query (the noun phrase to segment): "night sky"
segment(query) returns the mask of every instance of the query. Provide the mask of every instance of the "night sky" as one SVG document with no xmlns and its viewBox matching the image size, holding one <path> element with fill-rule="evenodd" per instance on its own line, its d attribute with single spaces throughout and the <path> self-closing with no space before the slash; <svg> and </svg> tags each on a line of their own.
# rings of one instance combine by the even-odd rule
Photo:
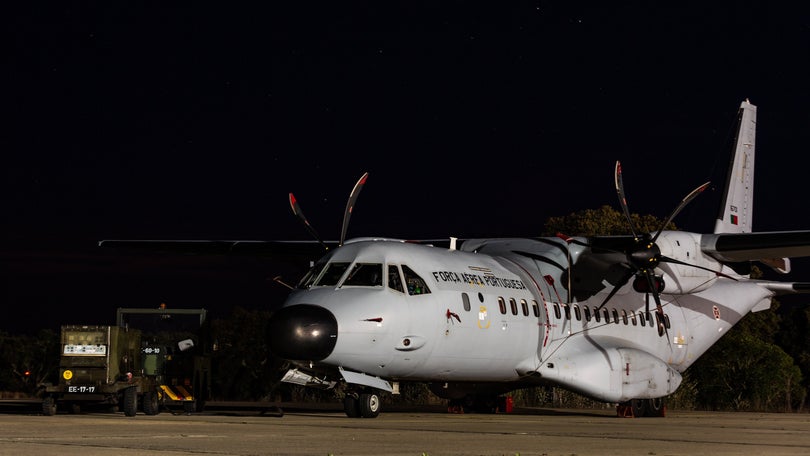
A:
<svg viewBox="0 0 810 456">
<path fill-rule="evenodd" d="M 96 248 L 100 239 L 312 239 L 289 209 L 287 194 L 292 191 L 321 237 L 337 240 L 348 193 L 364 171 L 370 173 L 351 220 L 349 235 L 424 238 L 538 235 L 546 218 L 609 204 L 618 209 L 612 166 L 621 159 L 630 211 L 666 217 L 686 194 L 709 179 L 715 184 L 674 220 L 680 228 L 706 232 L 712 229 L 740 102 L 747 97 L 758 109 L 754 230 L 809 229 L 805 158 L 810 140 L 810 15 L 806 6 L 787 7 L 768 2 L 518 2 L 481 4 L 458 2 L 293 2 L 298 6 L 137 2 L 59 2 L 15 7 L 4 14 L 4 124 L 0 206 L 2 213 L 0 331 L 58 330 L 60 324 L 113 324 L 117 307 L 205 307 L 224 317 L 235 307 L 266 309 L 282 300 L 285 290 L 268 278 L 278 275 L 294 283 L 299 269 L 266 257 L 122 254 Z M 791 274 L 790 280 L 810 280 L 810 267 L 804 275 Z"/>
</svg>

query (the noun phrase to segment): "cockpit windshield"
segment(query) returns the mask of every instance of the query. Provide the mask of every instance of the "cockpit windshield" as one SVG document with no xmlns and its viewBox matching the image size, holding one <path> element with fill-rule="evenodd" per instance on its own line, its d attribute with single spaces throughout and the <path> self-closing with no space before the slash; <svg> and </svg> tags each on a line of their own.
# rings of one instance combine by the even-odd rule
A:
<svg viewBox="0 0 810 456">
<path fill-rule="evenodd" d="M 356 263 L 346 278 L 341 286 L 382 286 L 382 264 L 378 263 Z"/>
<path fill-rule="evenodd" d="M 335 286 L 339 281 L 351 263 L 349 262 L 328 262 L 333 257 L 331 253 L 319 259 L 316 263 L 304 276 L 298 283 L 298 288 L 305 289 L 314 286 Z"/>
<path fill-rule="evenodd" d="M 332 262 L 327 264 L 323 271 L 313 284 L 315 286 L 336 286 L 343 275 L 351 263 L 347 262 Z"/>
</svg>

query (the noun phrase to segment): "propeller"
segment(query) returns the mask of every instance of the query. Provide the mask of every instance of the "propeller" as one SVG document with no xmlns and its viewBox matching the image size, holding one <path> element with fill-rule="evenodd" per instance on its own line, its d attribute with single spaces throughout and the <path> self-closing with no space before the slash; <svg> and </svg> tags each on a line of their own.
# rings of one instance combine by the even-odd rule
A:
<svg viewBox="0 0 810 456">
<path fill-rule="evenodd" d="M 344 214 L 341 233 L 340 241 L 339 245 L 343 245 L 348 227 L 349 220 L 353 210 L 354 205 L 368 177 L 368 173 L 367 172 L 362 175 L 353 188 L 350 194 Z"/>
<path fill-rule="evenodd" d="M 599 307 L 600 310 L 631 278 L 636 277 L 634 288 L 638 290 L 642 289 L 647 293 L 645 314 L 649 319 L 650 313 L 649 294 L 652 294 L 655 302 L 659 325 L 664 325 L 663 310 L 659 294 L 663 289 L 664 285 L 661 277 L 655 276 L 654 270 L 660 263 L 664 262 L 695 267 L 713 272 L 726 277 L 730 277 L 717 271 L 688 263 L 662 255 L 660 249 L 656 243 L 659 236 L 681 210 L 708 187 L 710 182 L 705 183 L 699 186 L 682 199 L 658 230 L 652 236 L 648 233 L 639 234 L 633 222 L 627 201 L 623 184 L 621 163 L 617 160 L 614 172 L 614 180 L 619 202 L 633 236 L 632 245 L 625 251 L 627 272 L 614 287 Z"/>
<path fill-rule="evenodd" d="M 293 193 L 289 193 L 289 200 L 291 208 L 294 214 L 299 218 L 310 233 L 324 248 L 326 250 L 328 250 L 328 246 L 324 243 L 303 213 L 299 206 L 298 202 Z"/>
<path fill-rule="evenodd" d="M 343 219 L 339 244 L 338 246 L 342 246 L 344 242 L 350 218 L 355 204 L 360 192 L 368 177 L 367 172 L 362 175 L 353 188 L 348 200 Z M 303 213 L 298 202 L 293 193 L 289 193 L 289 200 L 292 211 L 301 221 L 312 236 L 323 246 L 325 250 L 330 249 L 321 238 Z"/>
</svg>

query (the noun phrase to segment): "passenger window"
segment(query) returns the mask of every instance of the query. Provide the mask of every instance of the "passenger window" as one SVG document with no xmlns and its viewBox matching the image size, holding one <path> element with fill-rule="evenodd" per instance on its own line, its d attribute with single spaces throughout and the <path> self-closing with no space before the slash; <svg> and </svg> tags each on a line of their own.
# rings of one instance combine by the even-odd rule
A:
<svg viewBox="0 0 810 456">
<path fill-rule="evenodd" d="M 645 314 L 642 312 L 641 311 L 638 315 L 639 320 L 642 327 L 646 325 Z"/>
<path fill-rule="evenodd" d="M 637 325 L 637 321 L 635 312 L 631 310 L 630 315 L 631 322 L 633 326 L 635 326 Z"/>
<path fill-rule="evenodd" d="M 407 286 L 409 296 L 410 295 L 415 295 L 426 294 L 431 293 L 425 282 L 422 278 L 406 265 L 402 265 L 402 271 L 405 277 L 405 282 Z"/>
<path fill-rule="evenodd" d="M 505 300 L 504 299 L 503 297 L 498 297 L 498 301 L 500 313 L 505 315 L 507 313 Z"/>
<path fill-rule="evenodd" d="M 346 262 L 335 262 L 333 263 L 329 263 L 315 283 L 316 286 L 333 286 L 337 284 L 351 263 Z"/>
<path fill-rule="evenodd" d="M 575 304 L 573 305 L 574 313 L 575 317 L 577 321 L 580 321 L 581 319 L 581 311 L 579 306 Z"/>
<path fill-rule="evenodd" d="M 537 301 L 533 300 L 532 303 L 532 308 L 534 317 L 539 317 L 540 315 L 540 310 Z"/>
<path fill-rule="evenodd" d="M 568 320 L 572 319 L 571 318 L 571 312 L 570 307 L 566 304 L 561 304 L 562 307 L 564 311 L 565 317 Z"/>
<path fill-rule="evenodd" d="M 524 316 L 528 316 L 529 314 L 529 310 L 527 301 L 525 299 L 521 299 L 521 306 L 522 312 Z"/>
<path fill-rule="evenodd" d="M 554 303 L 553 308 L 554 306 L 554 310 L 555 318 L 559 320 L 560 318 L 561 320 L 561 314 L 559 305 L 556 303 Z"/>
<path fill-rule="evenodd" d="M 618 311 L 614 308 L 613 310 L 612 308 L 613 322 L 616 324 L 620 323 L 619 322 L 619 318 Z"/>
<path fill-rule="evenodd" d="M 605 323 L 610 323 L 610 314 L 608 309 L 607 308 L 603 308 L 602 311 Z"/>
<path fill-rule="evenodd" d="M 670 321 L 668 314 L 664 314 L 663 319 L 664 317 L 664 323 L 666 328 L 669 329 L 671 328 Z"/>
<path fill-rule="evenodd" d="M 583 308 L 585 320 L 587 321 L 591 321 L 591 312 L 590 307 L 586 306 L 583 307 Z"/>
<path fill-rule="evenodd" d="M 601 320 L 600 314 L 598 308 L 596 307 L 594 307 L 593 314 L 594 314 L 594 318 L 596 322 L 600 322 Z"/>
<path fill-rule="evenodd" d="M 470 311 L 471 309 L 471 305 L 469 297 L 467 293 L 462 293 L 462 295 L 463 307 L 465 311 Z"/>
<path fill-rule="evenodd" d="M 346 278 L 341 286 L 382 286 L 382 264 L 356 263 Z"/>
<path fill-rule="evenodd" d="M 518 314 L 518 310 L 516 301 L 513 297 L 509 299 L 510 303 L 510 307 L 513 315 L 517 315 Z"/>
<path fill-rule="evenodd" d="M 623 324 L 626 325 L 628 324 L 628 316 L 626 310 L 623 309 L 621 312 Z"/>
</svg>

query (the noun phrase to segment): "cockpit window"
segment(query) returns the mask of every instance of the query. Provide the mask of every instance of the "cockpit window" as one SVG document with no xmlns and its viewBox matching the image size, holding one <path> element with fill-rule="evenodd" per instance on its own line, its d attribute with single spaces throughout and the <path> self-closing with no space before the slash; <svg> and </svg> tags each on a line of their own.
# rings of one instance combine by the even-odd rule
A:
<svg viewBox="0 0 810 456">
<path fill-rule="evenodd" d="M 348 268 L 350 264 L 349 262 L 330 262 L 316 280 L 314 284 L 316 286 L 335 286 Z"/>
<path fill-rule="evenodd" d="M 409 295 L 415 295 L 431 293 L 425 282 L 422 278 L 406 265 L 402 265 L 402 269 L 407 287 Z"/>
<path fill-rule="evenodd" d="M 309 288 L 318 277 L 327 263 L 326 259 L 322 259 L 314 264 L 298 283 L 297 287 L 304 289 Z"/>
<path fill-rule="evenodd" d="M 341 286 L 382 286 L 382 264 L 376 263 L 356 263 L 346 278 Z"/>
<path fill-rule="evenodd" d="M 404 293 L 404 289 L 402 283 L 401 277 L 398 269 L 396 265 L 388 265 L 388 287 L 396 291 Z"/>
</svg>

